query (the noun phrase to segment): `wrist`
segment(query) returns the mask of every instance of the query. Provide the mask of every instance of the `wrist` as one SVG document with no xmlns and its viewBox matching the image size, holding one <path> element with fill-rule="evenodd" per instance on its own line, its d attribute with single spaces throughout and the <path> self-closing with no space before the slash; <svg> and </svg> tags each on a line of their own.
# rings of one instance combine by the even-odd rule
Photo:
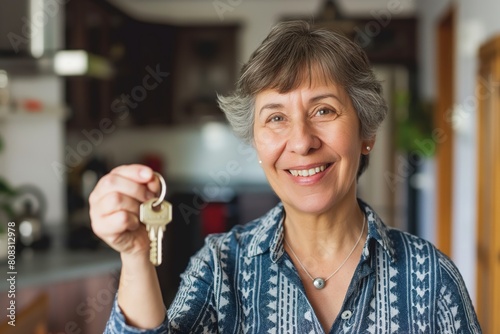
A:
<svg viewBox="0 0 500 334">
<path fill-rule="evenodd" d="M 147 270 L 155 267 L 153 265 L 149 259 L 149 252 L 140 252 L 136 253 L 120 253 L 122 264 L 122 268 L 125 269 L 131 268 L 133 271 L 142 270 Z"/>
<path fill-rule="evenodd" d="M 157 279 L 157 275 L 156 270 L 152 263 L 149 260 L 149 256 L 135 254 L 121 254 L 122 264 L 119 291 L 124 292 L 122 291 L 131 289 L 137 292 L 145 288 L 147 289 L 158 284 L 159 289 L 159 284 L 154 283 Z"/>
</svg>

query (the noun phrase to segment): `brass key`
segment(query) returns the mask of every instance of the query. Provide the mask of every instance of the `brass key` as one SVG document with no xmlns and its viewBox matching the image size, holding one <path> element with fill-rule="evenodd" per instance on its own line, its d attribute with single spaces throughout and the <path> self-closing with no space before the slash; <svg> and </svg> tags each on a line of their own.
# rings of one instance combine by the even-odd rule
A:
<svg viewBox="0 0 500 334">
<path fill-rule="evenodd" d="M 162 188 L 160 197 L 151 199 L 145 202 L 140 205 L 140 221 L 146 225 L 150 242 L 150 260 L 153 265 L 158 266 L 162 263 L 162 245 L 163 233 L 166 229 L 166 225 L 172 221 L 172 204 L 164 200 L 166 193 L 166 184 L 161 174 L 155 173 L 159 178 Z"/>
</svg>

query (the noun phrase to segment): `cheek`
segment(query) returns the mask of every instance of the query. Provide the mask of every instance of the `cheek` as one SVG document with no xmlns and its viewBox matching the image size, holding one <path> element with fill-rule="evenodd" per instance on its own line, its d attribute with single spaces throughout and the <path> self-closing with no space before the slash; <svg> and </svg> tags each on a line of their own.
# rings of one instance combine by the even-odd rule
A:
<svg viewBox="0 0 500 334">
<path fill-rule="evenodd" d="M 254 132 L 254 144 L 258 155 L 260 159 L 264 162 L 273 162 L 277 160 L 284 146 L 284 140 L 272 132 L 266 129 L 255 129 Z"/>
<path fill-rule="evenodd" d="M 330 129 L 329 133 L 324 133 L 323 137 L 325 142 L 330 146 L 339 154 L 343 156 L 356 157 L 361 154 L 361 140 L 359 136 L 355 131 L 340 127 L 336 129 Z"/>
</svg>

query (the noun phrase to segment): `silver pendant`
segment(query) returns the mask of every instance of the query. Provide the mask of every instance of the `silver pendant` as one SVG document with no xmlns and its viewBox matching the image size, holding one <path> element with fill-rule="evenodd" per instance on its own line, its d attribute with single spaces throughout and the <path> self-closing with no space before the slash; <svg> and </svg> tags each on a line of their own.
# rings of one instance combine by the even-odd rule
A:
<svg viewBox="0 0 500 334">
<path fill-rule="evenodd" d="M 316 289 L 320 290 L 324 288 L 325 286 L 325 280 L 321 278 L 316 278 L 313 280 L 313 284 Z"/>
</svg>

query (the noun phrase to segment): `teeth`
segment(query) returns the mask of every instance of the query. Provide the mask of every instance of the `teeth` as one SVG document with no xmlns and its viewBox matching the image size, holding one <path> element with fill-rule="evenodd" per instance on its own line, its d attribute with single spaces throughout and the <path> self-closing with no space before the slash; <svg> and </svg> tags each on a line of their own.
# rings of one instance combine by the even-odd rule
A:
<svg viewBox="0 0 500 334">
<path fill-rule="evenodd" d="M 322 165 L 322 166 L 317 167 L 309 169 L 310 170 L 289 170 L 290 173 L 294 176 L 301 176 L 303 177 L 316 175 L 314 174 L 321 172 L 325 170 L 327 166 L 326 165 Z"/>
</svg>

